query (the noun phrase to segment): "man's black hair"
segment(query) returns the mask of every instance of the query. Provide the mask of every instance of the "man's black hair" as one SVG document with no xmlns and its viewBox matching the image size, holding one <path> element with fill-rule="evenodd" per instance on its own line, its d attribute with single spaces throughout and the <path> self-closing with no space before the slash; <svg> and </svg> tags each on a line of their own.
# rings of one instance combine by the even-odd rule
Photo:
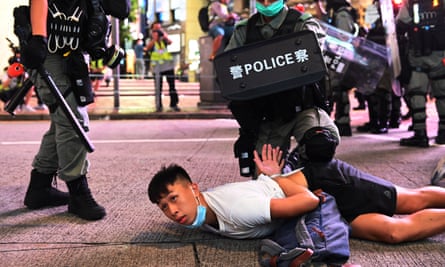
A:
<svg viewBox="0 0 445 267">
<path fill-rule="evenodd" d="M 191 179 L 185 169 L 180 166 L 175 164 L 172 164 L 167 167 L 163 166 L 153 177 L 149 184 L 148 189 L 148 194 L 149 198 L 152 203 L 157 204 L 163 195 L 167 195 L 169 192 L 167 188 L 168 185 L 172 185 L 178 180 L 185 180 L 192 183 Z"/>
</svg>

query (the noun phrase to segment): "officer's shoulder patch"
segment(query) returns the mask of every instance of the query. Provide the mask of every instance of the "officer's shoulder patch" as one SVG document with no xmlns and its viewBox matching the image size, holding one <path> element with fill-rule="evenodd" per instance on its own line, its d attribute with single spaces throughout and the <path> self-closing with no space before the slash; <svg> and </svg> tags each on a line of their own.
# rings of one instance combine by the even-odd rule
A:
<svg viewBox="0 0 445 267">
<path fill-rule="evenodd" d="M 313 17 L 311 14 L 307 13 L 302 13 L 299 19 L 302 21 L 305 21 Z"/>
</svg>

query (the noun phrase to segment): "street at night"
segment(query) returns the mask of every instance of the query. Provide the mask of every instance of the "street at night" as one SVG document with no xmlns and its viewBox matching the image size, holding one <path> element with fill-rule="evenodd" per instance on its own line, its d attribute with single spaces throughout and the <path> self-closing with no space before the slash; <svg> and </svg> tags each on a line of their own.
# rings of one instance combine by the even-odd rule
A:
<svg viewBox="0 0 445 267">
<path fill-rule="evenodd" d="M 247 179 L 239 175 L 237 160 L 233 156 L 233 144 L 237 137 L 238 129 L 236 121 L 229 119 L 191 119 L 187 120 L 92 120 L 89 135 L 96 149 L 89 157 L 90 161 L 89 183 L 97 201 L 106 208 L 107 214 L 104 219 L 94 222 L 87 222 L 69 214 L 65 206 L 34 211 L 26 209 L 23 202 L 31 168 L 30 164 L 38 148 L 41 136 L 48 127 L 48 121 L 0 121 L 0 148 L 2 152 L 0 175 L 1 184 L 0 191 L 0 266 L 258 266 L 257 251 L 259 240 L 232 240 L 211 234 L 185 229 L 169 221 L 158 208 L 150 203 L 147 196 L 147 186 L 151 177 L 161 166 L 176 162 L 188 170 L 192 178 L 204 189 L 229 182 L 242 181 Z M 400 129 L 394 129 L 385 135 L 355 134 L 351 137 L 344 137 L 338 149 L 337 157 L 370 173 L 407 187 L 416 187 L 428 184 L 431 173 L 437 162 L 445 154 L 442 146 L 432 146 L 428 149 L 399 147 L 399 138 L 411 135 L 406 129 L 409 123 L 405 122 Z M 423 241 L 394 246 L 351 239 L 351 257 L 349 262 L 366 266 L 441 266 L 445 259 L 445 236 L 441 234 Z M 354 112 L 355 120 L 362 118 L 364 113 Z M 59 180 L 58 187 L 65 190 L 65 184 Z"/>
</svg>

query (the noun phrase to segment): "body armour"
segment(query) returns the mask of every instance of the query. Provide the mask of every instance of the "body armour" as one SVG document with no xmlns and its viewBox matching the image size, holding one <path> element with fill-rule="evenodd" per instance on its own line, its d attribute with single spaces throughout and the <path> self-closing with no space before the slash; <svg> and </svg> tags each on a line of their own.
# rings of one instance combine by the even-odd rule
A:
<svg viewBox="0 0 445 267">
<path fill-rule="evenodd" d="M 87 17 L 86 7 L 81 5 L 84 1 L 53 0 L 48 3 L 48 51 L 51 53 L 58 53 L 63 54 L 69 51 L 75 51 L 79 49 L 82 49 L 83 33 L 85 29 L 86 15 Z"/>
<path fill-rule="evenodd" d="M 432 51 L 439 50 L 445 50 L 445 38 L 443 37 L 445 34 L 445 1 L 443 0 L 428 1 L 424 0 L 409 0 L 409 13 L 412 19 L 409 35 L 411 44 L 417 56 L 426 56 L 430 55 Z"/>
</svg>

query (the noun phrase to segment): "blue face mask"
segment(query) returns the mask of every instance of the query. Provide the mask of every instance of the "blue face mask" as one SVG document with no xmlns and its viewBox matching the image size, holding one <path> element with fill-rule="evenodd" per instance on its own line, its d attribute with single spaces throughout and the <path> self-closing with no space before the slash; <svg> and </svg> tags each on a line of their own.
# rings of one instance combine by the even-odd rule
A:
<svg viewBox="0 0 445 267">
<path fill-rule="evenodd" d="M 197 208 L 197 213 L 196 217 L 194 221 L 191 225 L 186 225 L 185 227 L 189 229 L 195 229 L 200 227 L 204 224 L 206 216 L 206 207 L 202 206 L 203 205 L 198 205 Z"/>
<path fill-rule="evenodd" d="M 256 2 L 256 8 L 260 14 L 261 14 L 267 17 L 272 17 L 278 14 L 284 6 L 284 0 L 277 0 L 277 1 L 268 6 L 267 7 L 262 4 L 258 2 Z"/>
<path fill-rule="evenodd" d="M 200 227 L 204 224 L 206 216 L 206 207 L 202 206 L 200 203 L 198 198 L 195 194 L 192 188 L 190 188 L 192 191 L 193 195 L 194 195 L 198 205 L 197 206 L 197 212 L 196 217 L 194 221 L 191 225 L 186 225 L 185 227 L 189 229 L 195 229 Z"/>
</svg>

